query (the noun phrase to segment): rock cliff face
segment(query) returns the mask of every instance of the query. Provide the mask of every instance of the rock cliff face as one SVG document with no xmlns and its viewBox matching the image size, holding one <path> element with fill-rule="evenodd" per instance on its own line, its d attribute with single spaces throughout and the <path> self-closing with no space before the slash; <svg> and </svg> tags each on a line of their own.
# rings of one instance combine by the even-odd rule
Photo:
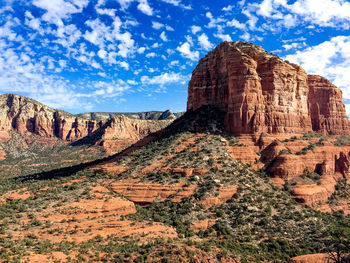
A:
<svg viewBox="0 0 350 263">
<path fill-rule="evenodd" d="M 243 42 L 224 42 L 201 59 L 193 72 L 188 88 L 188 95 L 187 110 L 198 110 L 204 105 L 212 105 L 224 112 L 224 129 L 238 136 L 240 142 L 227 147 L 233 156 L 245 163 L 249 163 L 254 169 L 265 168 L 271 176 L 271 181 L 280 187 L 289 187 L 293 198 L 304 204 L 312 206 L 322 211 L 328 211 L 342 209 L 345 213 L 349 213 L 348 199 L 338 199 L 330 205 L 326 204 L 330 197 L 336 198 L 336 185 L 343 179 L 350 180 L 350 145 L 336 146 L 336 134 L 340 139 L 343 135 L 350 134 L 350 122 L 346 114 L 345 107 L 342 100 L 342 91 L 325 78 L 315 75 L 308 75 L 300 66 L 287 62 L 255 45 Z"/>
<path fill-rule="evenodd" d="M 0 130 L 3 134 L 3 138 L 8 140 L 11 136 L 4 136 L 13 130 L 23 135 L 28 135 L 33 134 L 45 137 L 60 138 L 60 139 L 73 142 L 85 138 L 85 141 L 97 143 L 107 147 L 116 147 L 120 149 L 135 142 L 143 137 L 168 125 L 172 120 L 163 120 L 159 121 L 130 119 L 122 115 L 114 116 L 108 119 L 100 120 L 96 120 L 81 118 L 63 111 L 53 109 L 31 99 L 21 96 L 13 94 L 0 95 Z"/>
<path fill-rule="evenodd" d="M 293 133 L 299 134 L 310 131 L 315 131 L 327 134 L 342 134 L 350 132 L 350 123 L 345 113 L 345 108 L 342 102 L 342 92 L 327 80 L 318 76 L 308 76 L 304 70 L 297 65 L 285 62 L 276 56 L 268 53 L 260 47 L 249 43 L 241 42 L 224 42 L 202 58 L 193 72 L 188 88 L 188 94 L 187 110 L 195 110 L 204 105 L 213 105 L 226 112 L 225 121 L 225 127 L 227 131 L 237 134 L 259 134 L 263 132 L 272 134 Z"/>
<path fill-rule="evenodd" d="M 21 96 L 13 94 L 0 95 L 0 105 L 1 109 L 0 114 L 0 129 L 4 131 L 9 131 L 14 130 L 21 134 L 28 134 L 32 133 L 40 136 L 49 137 L 57 137 L 66 140 L 75 140 L 86 136 L 101 126 L 101 124 L 96 122 L 77 118 L 73 115 L 62 111 L 55 110 L 31 99 Z"/>
</svg>

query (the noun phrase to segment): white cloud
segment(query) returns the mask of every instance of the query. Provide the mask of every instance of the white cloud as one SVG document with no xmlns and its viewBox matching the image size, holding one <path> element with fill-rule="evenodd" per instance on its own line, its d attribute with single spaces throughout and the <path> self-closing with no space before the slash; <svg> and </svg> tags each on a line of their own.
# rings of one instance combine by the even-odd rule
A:
<svg viewBox="0 0 350 263">
<path fill-rule="evenodd" d="M 152 16 L 153 14 L 153 10 L 149 5 L 147 1 L 148 0 L 139 0 L 139 3 L 137 7 L 139 11 L 140 10 L 143 13 L 149 16 Z"/>
<path fill-rule="evenodd" d="M 145 47 L 141 47 L 137 49 L 137 53 L 141 54 L 145 52 L 146 48 Z"/>
<path fill-rule="evenodd" d="M 166 30 L 169 31 L 174 31 L 174 28 L 170 27 L 172 26 L 166 25 Z"/>
<path fill-rule="evenodd" d="M 214 36 L 222 40 L 223 41 L 230 41 L 231 43 L 232 39 L 230 36 L 231 35 L 225 34 L 217 33 L 219 34 L 214 34 Z"/>
<path fill-rule="evenodd" d="M 208 36 L 204 33 L 202 33 L 198 38 L 199 43 L 201 47 L 205 50 L 209 50 L 213 48 L 213 44 L 209 41 Z"/>
<path fill-rule="evenodd" d="M 94 60 L 91 64 L 91 66 L 95 68 L 96 69 L 102 69 L 101 65 L 95 61 Z"/>
<path fill-rule="evenodd" d="M 107 52 L 105 50 L 101 49 L 97 52 L 97 54 L 101 59 L 105 59 L 107 55 Z"/>
<path fill-rule="evenodd" d="M 138 4 L 137 7 L 138 10 L 147 15 L 152 16 L 153 14 L 153 10 L 151 6 L 149 5 L 147 0 L 137 0 Z M 130 4 L 136 1 L 136 0 L 115 0 L 120 4 L 122 11 L 124 11 L 129 8 Z"/>
<path fill-rule="evenodd" d="M 175 53 L 176 52 L 172 49 L 167 49 L 166 51 L 168 55 L 171 55 Z"/>
<path fill-rule="evenodd" d="M 168 41 L 167 37 L 164 31 L 160 34 L 160 38 L 165 42 Z"/>
<path fill-rule="evenodd" d="M 12 30 L 13 27 L 17 27 L 20 23 L 20 22 L 17 18 L 7 17 L 7 19 L 8 19 L 4 25 L 0 26 L 0 38 L 2 38 L 6 39 L 10 41 L 14 41 L 21 42 L 24 40 L 22 36 L 17 34 L 14 30 Z"/>
<path fill-rule="evenodd" d="M 139 85 L 137 84 L 139 83 L 134 80 L 127 80 L 127 83 L 131 85 Z"/>
<path fill-rule="evenodd" d="M 158 30 L 162 28 L 163 26 L 164 28 L 164 24 L 154 21 L 152 21 L 152 28 Z"/>
<path fill-rule="evenodd" d="M 150 78 L 149 76 L 142 76 L 141 79 L 142 84 L 161 85 L 169 84 L 170 83 L 179 82 L 183 80 L 185 78 L 180 73 L 176 73 L 172 72 L 173 73 L 164 73 L 160 75 L 156 76 Z"/>
<path fill-rule="evenodd" d="M 34 0 L 33 3 L 36 6 L 42 9 L 46 10 L 46 12 L 42 17 L 43 20 L 53 24 L 55 24 L 59 26 L 63 25 L 63 24 L 62 20 L 65 19 L 69 18 L 71 14 L 82 12 L 83 8 L 87 6 L 89 1 L 87 0 L 72 0 L 68 1 L 62 0 L 49 1 L 45 0 Z"/>
<path fill-rule="evenodd" d="M 226 24 L 228 25 L 226 26 L 233 27 L 237 28 L 241 30 L 246 30 L 246 25 L 242 23 L 241 23 L 237 20 L 236 19 L 232 19 L 232 20 L 227 22 Z"/>
<path fill-rule="evenodd" d="M 128 55 L 133 53 L 135 48 L 134 45 L 134 41 L 131 37 L 131 34 L 128 32 L 126 32 L 122 34 L 118 34 L 116 37 L 116 39 L 121 41 L 121 42 L 118 46 L 119 49 L 118 54 L 119 55 L 125 58 L 129 56 Z"/>
<path fill-rule="evenodd" d="M 349 29 L 350 13 L 350 2 L 341 0 L 324 0 L 320 1 L 310 0 L 298 0 L 290 5 L 283 3 L 282 5 L 286 8 L 291 12 L 301 16 L 306 20 L 314 24 L 317 24 L 323 26 L 334 26 L 341 24 L 345 27 Z"/>
<path fill-rule="evenodd" d="M 263 2 L 259 5 L 258 6 L 257 14 L 258 14 L 265 17 L 271 17 L 272 15 L 273 9 L 274 11 L 272 4 L 273 1 L 271 0 L 263 0 Z"/>
<path fill-rule="evenodd" d="M 10 92 L 24 94 L 41 102 L 55 108 L 78 109 L 85 109 L 89 107 L 88 103 L 86 103 L 78 99 L 78 93 L 75 92 L 74 87 L 69 81 L 55 74 L 52 75 L 47 73 L 48 69 L 42 62 L 36 62 L 32 59 L 28 59 L 27 54 L 17 54 L 12 48 L 8 48 L 0 53 L 0 91 L 4 93 Z M 63 67 L 65 62 L 59 61 L 60 66 Z M 48 63 L 53 63 L 51 58 L 48 58 Z"/>
<path fill-rule="evenodd" d="M 244 34 L 239 37 L 246 41 L 250 41 L 251 37 L 249 33 L 247 32 L 244 33 Z"/>
<path fill-rule="evenodd" d="M 192 46 L 193 44 L 193 40 L 191 36 L 190 35 L 186 35 L 185 38 L 190 45 Z"/>
<path fill-rule="evenodd" d="M 206 15 L 206 16 L 210 21 L 207 26 L 209 28 L 216 28 L 220 23 L 225 22 L 225 19 L 219 18 L 215 19 L 212 14 L 211 12 L 207 12 Z"/>
<path fill-rule="evenodd" d="M 306 43 L 304 42 L 299 43 L 295 42 L 288 44 L 283 44 L 282 46 L 286 51 L 291 49 L 295 49 L 303 47 L 307 46 L 306 45 Z"/>
<path fill-rule="evenodd" d="M 199 52 L 197 51 L 191 51 L 190 48 L 191 47 L 189 43 L 187 41 L 180 46 L 175 49 L 180 52 L 180 53 L 183 57 L 188 58 L 191 60 L 196 61 L 199 59 Z"/>
<path fill-rule="evenodd" d="M 233 11 L 231 10 L 235 7 L 233 5 L 229 5 L 226 7 L 222 8 L 222 11 L 228 12 L 229 11 Z"/>
<path fill-rule="evenodd" d="M 119 63 L 120 66 L 126 70 L 129 70 L 129 64 L 127 62 L 123 61 Z"/>
<path fill-rule="evenodd" d="M 65 68 L 67 64 L 67 61 L 65 60 L 60 59 L 58 62 L 60 67 L 63 68 Z"/>
<path fill-rule="evenodd" d="M 175 66 L 179 65 L 179 61 L 177 60 L 173 60 L 175 61 L 172 61 L 168 64 L 171 66 Z"/>
<path fill-rule="evenodd" d="M 257 25 L 258 19 L 255 15 L 252 15 L 250 11 L 247 9 L 243 9 L 241 13 L 245 15 L 248 19 L 248 21 L 246 22 L 251 30 L 257 30 L 256 23 Z"/>
<path fill-rule="evenodd" d="M 198 32 L 202 30 L 200 26 L 193 25 L 192 27 L 191 25 L 191 30 L 192 34 L 196 34 Z"/>
<path fill-rule="evenodd" d="M 98 18 L 94 20 L 89 20 L 84 23 L 91 28 L 91 31 L 86 31 L 83 36 L 86 40 L 97 46 L 101 49 L 105 50 L 105 47 L 112 48 L 114 50 L 116 45 L 115 40 L 121 42 L 117 46 L 119 50 L 117 54 L 118 55 L 125 58 L 131 54 L 135 52 L 134 41 L 130 32 L 121 33 L 120 30 L 122 23 L 119 17 L 115 17 L 112 26 L 107 26 Z"/>
<path fill-rule="evenodd" d="M 96 8 L 96 12 L 101 15 L 105 15 L 109 16 L 113 18 L 115 17 L 115 14 L 117 10 L 115 9 L 106 9 Z"/>
<path fill-rule="evenodd" d="M 34 18 L 32 14 L 30 13 L 32 12 L 26 11 L 25 14 L 26 18 L 25 20 L 25 24 L 35 30 L 39 30 L 40 28 L 40 19 L 36 18 Z"/>
<path fill-rule="evenodd" d="M 174 5 L 175 6 L 179 6 L 179 5 L 181 2 L 181 0 L 160 0 L 163 2 Z"/>
<path fill-rule="evenodd" d="M 185 5 L 181 3 L 181 0 L 160 0 L 163 2 L 174 5 L 175 6 L 183 8 L 182 9 L 190 10 L 193 8 L 189 5 Z"/>
<path fill-rule="evenodd" d="M 55 33 L 55 34 L 58 39 L 52 41 L 59 44 L 68 49 L 72 47 L 82 36 L 82 34 L 78 28 L 73 24 L 68 24 L 70 25 L 65 25 L 58 27 L 58 28 Z"/>
<path fill-rule="evenodd" d="M 147 54 L 146 55 L 147 58 L 152 58 L 156 56 L 156 53 L 152 52 Z"/>
<path fill-rule="evenodd" d="M 122 10 L 126 10 L 133 1 L 134 3 L 134 0 L 116 0 L 121 6 Z"/>
<path fill-rule="evenodd" d="M 284 15 L 283 18 L 282 23 L 286 28 L 290 28 L 295 27 L 298 23 L 297 18 L 294 16 L 290 14 L 286 14 L 288 15 Z"/>
<path fill-rule="evenodd" d="M 102 81 L 95 81 L 90 83 L 89 87 L 93 88 L 95 90 L 93 93 L 85 94 L 79 94 L 79 97 L 82 98 L 87 97 L 85 98 L 97 97 L 108 98 L 112 98 L 120 96 L 124 94 L 124 92 L 125 92 L 131 88 L 129 85 L 122 80 L 118 79 L 117 81 L 108 82 Z"/>
<path fill-rule="evenodd" d="M 287 0 L 265 0 L 258 4 L 254 3 L 249 5 L 249 10 L 256 10 L 257 14 L 266 18 L 270 18 L 282 21 L 282 24 L 287 27 L 295 27 L 303 21 L 308 23 L 325 27 L 343 27 L 345 30 L 350 28 L 349 22 L 350 20 L 350 2 L 342 0 L 297 0 L 290 4 L 288 4 Z"/>
<path fill-rule="evenodd" d="M 103 48 L 106 40 L 111 41 L 113 40 L 113 36 L 110 28 L 107 26 L 98 18 L 94 20 L 89 20 L 84 23 L 93 30 L 89 31 L 87 30 L 83 36 L 86 40 L 97 46 L 101 48 Z"/>
<path fill-rule="evenodd" d="M 345 99 L 350 99 L 350 36 L 338 36 L 332 38 L 328 41 L 326 41 L 318 45 L 309 47 L 302 51 L 298 51 L 294 54 L 289 55 L 285 57 L 287 60 L 300 65 L 310 74 L 315 74 L 323 76 L 331 80 L 336 85 L 342 89 Z"/>
</svg>

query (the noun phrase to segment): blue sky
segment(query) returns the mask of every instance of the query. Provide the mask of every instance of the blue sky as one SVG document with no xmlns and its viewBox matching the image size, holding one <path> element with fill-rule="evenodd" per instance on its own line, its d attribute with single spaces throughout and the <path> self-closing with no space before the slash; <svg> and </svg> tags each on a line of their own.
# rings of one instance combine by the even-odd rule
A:
<svg viewBox="0 0 350 263">
<path fill-rule="evenodd" d="M 219 0 L 215 1 L 187 0 L 0 0 L 0 93 L 15 93 L 31 97 L 52 107 L 66 110 L 73 113 L 92 111 L 110 111 L 114 112 L 164 110 L 182 111 L 186 110 L 187 86 L 191 74 L 199 59 L 221 42 L 225 40 L 231 41 L 240 40 L 252 42 L 292 62 L 302 65 L 308 73 L 317 74 L 327 77 L 343 90 L 344 99 L 350 114 L 350 1 L 340 0 L 279 0 L 239 1 Z"/>
</svg>

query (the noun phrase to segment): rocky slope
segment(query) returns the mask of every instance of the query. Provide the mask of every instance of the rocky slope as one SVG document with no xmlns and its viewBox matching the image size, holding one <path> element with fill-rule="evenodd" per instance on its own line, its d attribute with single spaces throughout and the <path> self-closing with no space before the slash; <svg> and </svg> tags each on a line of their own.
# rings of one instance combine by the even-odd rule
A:
<svg viewBox="0 0 350 263">
<path fill-rule="evenodd" d="M 226 112 L 225 123 L 226 130 L 235 134 L 258 134 L 263 133 L 282 134 L 286 133 L 299 134 L 311 131 L 321 132 L 325 134 L 344 134 L 350 132 L 350 123 L 345 113 L 345 107 L 342 101 L 342 92 L 327 80 L 319 76 L 309 76 L 302 68 L 297 65 L 285 62 L 278 57 L 267 52 L 261 47 L 245 42 L 224 42 L 200 60 L 192 75 L 188 88 L 188 97 L 187 110 L 195 110 L 206 104 L 213 105 Z"/>
<path fill-rule="evenodd" d="M 83 167 L 52 171 L 18 178 L 0 179 L 0 211 L 1 249 L 0 260 L 11 261 L 19 260 L 32 262 L 61 260 L 61 262 L 85 261 L 102 262 L 285 262 L 292 257 L 304 254 L 325 252 L 331 238 L 328 228 L 340 220 L 346 220 L 343 215 L 323 214 L 294 201 L 287 192 L 272 185 L 265 174 L 252 171 L 232 155 L 231 150 L 237 143 L 236 138 L 224 131 L 224 113 L 210 106 L 186 114 L 172 123 L 169 127 L 148 136 L 121 153 Z"/>
</svg>

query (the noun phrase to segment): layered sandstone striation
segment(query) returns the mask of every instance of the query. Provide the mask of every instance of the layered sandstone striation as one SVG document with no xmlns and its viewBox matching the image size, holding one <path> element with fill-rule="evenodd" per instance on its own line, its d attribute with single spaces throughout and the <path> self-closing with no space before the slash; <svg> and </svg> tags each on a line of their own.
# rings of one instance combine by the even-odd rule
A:
<svg viewBox="0 0 350 263">
<path fill-rule="evenodd" d="M 137 141 L 147 135 L 163 128 L 170 124 L 173 118 L 162 120 L 152 120 L 130 119 L 123 115 L 114 115 L 108 119 L 98 120 L 79 117 L 63 111 L 53 109 L 31 99 L 21 96 L 13 94 L 0 95 L 0 127 L 1 137 L 3 141 L 9 140 L 11 136 L 9 135 L 11 131 L 15 131 L 23 135 L 29 135 L 34 134 L 42 137 L 57 138 L 67 141 L 73 142 L 83 139 L 87 142 L 101 145 L 107 148 L 113 147 L 121 149 Z"/>
<path fill-rule="evenodd" d="M 300 66 L 283 61 L 278 57 L 267 52 L 261 47 L 245 42 L 224 42 L 200 60 L 192 75 L 188 88 L 188 95 L 187 110 L 195 110 L 204 105 L 213 105 L 225 112 L 225 127 L 227 131 L 237 134 L 252 134 L 269 133 L 273 134 L 294 133 L 299 134 L 310 131 L 315 131 L 327 134 L 342 134 L 350 132 L 350 123 L 345 113 L 345 109 L 342 99 L 342 92 L 327 80 L 318 76 L 308 75 Z"/>
</svg>

